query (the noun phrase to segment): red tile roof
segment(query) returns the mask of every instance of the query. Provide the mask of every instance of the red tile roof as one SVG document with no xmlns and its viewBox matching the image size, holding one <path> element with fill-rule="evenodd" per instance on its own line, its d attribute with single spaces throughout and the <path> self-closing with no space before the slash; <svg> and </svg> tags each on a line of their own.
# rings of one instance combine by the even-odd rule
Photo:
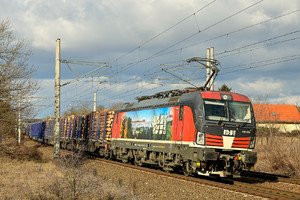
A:
<svg viewBox="0 0 300 200">
<path fill-rule="evenodd" d="M 254 113 L 255 115 L 256 121 L 261 122 L 288 122 L 300 122 L 300 115 L 299 111 L 295 105 L 281 105 L 261 104 L 253 104 Z"/>
</svg>

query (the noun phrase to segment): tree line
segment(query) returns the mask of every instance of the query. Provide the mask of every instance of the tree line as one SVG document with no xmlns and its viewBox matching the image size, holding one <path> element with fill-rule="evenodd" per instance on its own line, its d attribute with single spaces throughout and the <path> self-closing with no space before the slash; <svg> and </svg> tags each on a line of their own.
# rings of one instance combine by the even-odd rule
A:
<svg viewBox="0 0 300 200">
<path fill-rule="evenodd" d="M 32 113 L 32 106 L 30 102 L 30 96 L 38 89 L 36 81 L 32 78 L 36 70 L 33 66 L 29 66 L 27 62 L 31 55 L 31 50 L 28 44 L 28 42 L 23 39 L 18 39 L 12 30 L 12 26 L 9 20 L 0 20 L 0 135 L 12 135 L 16 133 L 16 131 L 18 120 L 18 112 L 21 111 L 23 117 L 29 117 Z"/>
</svg>

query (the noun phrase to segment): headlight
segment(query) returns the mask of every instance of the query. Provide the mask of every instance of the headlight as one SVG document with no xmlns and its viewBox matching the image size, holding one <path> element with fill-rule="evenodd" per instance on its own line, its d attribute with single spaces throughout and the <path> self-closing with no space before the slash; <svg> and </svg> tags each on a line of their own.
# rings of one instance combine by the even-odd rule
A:
<svg viewBox="0 0 300 200">
<path fill-rule="evenodd" d="M 205 139 L 204 133 L 198 132 L 197 135 L 197 144 L 204 145 Z"/>
<path fill-rule="evenodd" d="M 255 137 L 251 137 L 249 147 L 250 149 L 254 149 L 255 145 L 255 142 L 256 138 Z"/>
</svg>

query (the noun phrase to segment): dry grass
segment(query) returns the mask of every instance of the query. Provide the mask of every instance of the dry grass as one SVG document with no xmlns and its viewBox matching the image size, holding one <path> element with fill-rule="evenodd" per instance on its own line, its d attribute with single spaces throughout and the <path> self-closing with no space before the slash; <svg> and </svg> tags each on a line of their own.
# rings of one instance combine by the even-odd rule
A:
<svg viewBox="0 0 300 200">
<path fill-rule="evenodd" d="M 256 150 L 258 153 L 258 162 L 255 167 L 255 171 L 256 170 L 264 172 L 273 173 L 291 176 L 295 176 L 300 177 L 300 139 L 295 137 L 270 137 L 267 142 L 262 143 L 257 145 Z"/>
<path fill-rule="evenodd" d="M 42 145 L 38 144 L 24 145 L 24 143 L 21 143 L 19 146 L 15 138 L 9 137 L 8 137 L 1 143 L 0 144 L 0 156 L 2 157 L 6 157 L 12 159 L 23 161 L 27 160 L 28 161 L 32 160 L 33 161 L 37 161 L 42 162 L 43 160 L 42 156 L 44 155 L 37 149 Z"/>
<path fill-rule="evenodd" d="M 101 178 L 101 171 L 95 166 L 90 166 L 81 154 L 73 154 L 63 157 L 59 160 L 53 161 L 53 147 L 47 147 L 31 141 L 26 142 L 24 146 L 20 147 L 16 147 L 8 146 L 13 143 L 7 141 L 1 144 L 2 152 L 0 158 L 0 199 L 64 199 L 68 200 L 83 199 L 101 199 L 105 200 L 120 199 L 138 199 L 135 195 L 116 184 L 111 183 Z"/>
<path fill-rule="evenodd" d="M 115 180 L 111 177 L 103 176 L 103 169 L 91 161 L 86 160 L 79 154 L 74 154 L 64 157 L 57 161 L 52 161 L 53 153 L 53 148 L 44 146 L 28 140 L 23 147 L 19 148 L 8 146 L 3 147 L 3 143 L 0 144 L 2 149 L 0 156 L 0 199 L 95 199 L 114 200 L 121 199 L 138 199 L 139 192 L 135 191 L 144 186 L 128 177 L 128 180 L 119 177 Z M 258 162 L 256 166 L 256 170 L 272 173 L 291 175 L 300 177 L 300 167 L 299 152 L 300 154 L 299 138 L 283 138 L 275 137 L 269 139 L 268 143 L 258 144 L 256 150 L 258 153 Z M 14 143 L 5 142 L 6 145 Z M 17 150 L 14 155 L 12 150 Z"/>
</svg>

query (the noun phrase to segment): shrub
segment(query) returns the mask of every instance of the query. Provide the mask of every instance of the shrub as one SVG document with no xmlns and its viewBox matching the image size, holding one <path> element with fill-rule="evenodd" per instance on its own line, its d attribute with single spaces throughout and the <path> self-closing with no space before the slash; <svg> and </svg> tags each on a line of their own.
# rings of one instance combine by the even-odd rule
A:
<svg viewBox="0 0 300 200">
<path fill-rule="evenodd" d="M 135 195 L 127 191 L 124 187 L 120 185 L 116 186 L 103 180 L 97 169 L 97 166 L 93 167 L 86 165 L 89 161 L 80 149 L 78 153 L 71 153 L 67 155 L 63 156 L 58 160 L 53 161 L 60 172 L 54 174 L 50 172 L 48 175 L 50 180 L 54 180 L 51 183 L 42 193 L 43 199 L 49 198 L 50 199 L 69 199 L 73 200 L 80 199 L 101 199 L 108 200 L 113 199 L 118 200 L 118 199 L 122 200 L 131 199 L 136 199 Z"/>
<path fill-rule="evenodd" d="M 35 147 L 27 147 L 23 145 L 20 145 L 17 149 L 16 154 L 15 154 L 17 159 L 22 160 L 29 160 L 38 161 L 42 161 L 42 153 Z"/>
<path fill-rule="evenodd" d="M 295 137 L 270 137 L 268 144 L 262 144 L 261 146 L 257 146 L 256 150 L 258 153 L 258 162 L 256 166 L 255 165 L 256 170 L 264 172 L 273 173 L 291 176 L 295 176 L 300 177 L 300 156 L 299 158 L 300 150 L 300 144 L 299 146 L 300 139 Z"/>
<path fill-rule="evenodd" d="M 37 161 L 39 162 L 43 160 L 42 157 L 42 153 L 38 150 L 38 146 L 26 146 L 23 144 L 18 144 L 16 139 L 12 137 L 6 136 L 0 144 L 0 154 L 1 156 L 5 156 L 11 159 L 22 160 L 26 160 Z"/>
</svg>

